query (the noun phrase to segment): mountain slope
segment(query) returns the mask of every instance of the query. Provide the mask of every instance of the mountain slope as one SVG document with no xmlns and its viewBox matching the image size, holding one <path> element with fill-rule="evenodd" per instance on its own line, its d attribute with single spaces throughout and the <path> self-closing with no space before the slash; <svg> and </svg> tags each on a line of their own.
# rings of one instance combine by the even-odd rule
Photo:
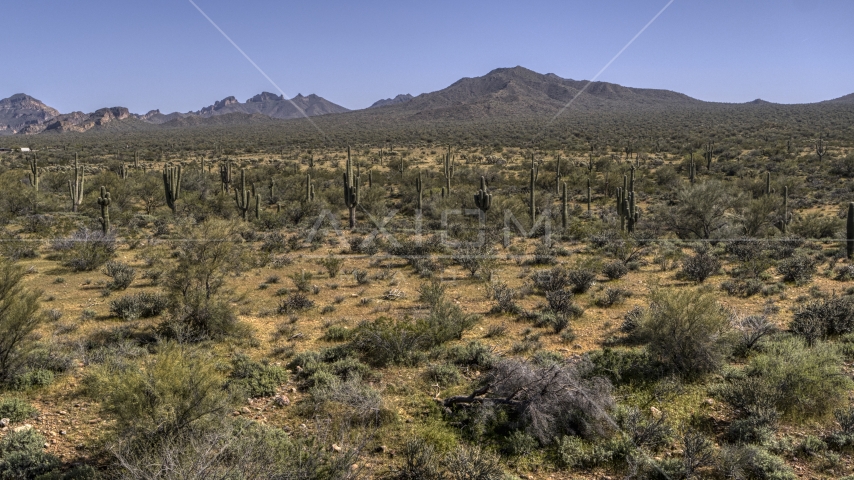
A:
<svg viewBox="0 0 854 480">
<path fill-rule="evenodd" d="M 679 93 L 665 90 L 631 88 L 604 82 L 588 82 L 561 78 L 553 74 L 540 74 L 522 67 L 496 69 L 481 77 L 464 78 L 441 90 L 420 95 L 407 102 L 390 106 L 381 110 L 388 113 L 392 111 L 405 116 L 464 119 L 524 116 L 539 116 L 555 114 L 569 102 L 573 100 L 573 108 L 585 111 L 648 108 L 662 108 L 700 105 L 704 102 Z"/>
<path fill-rule="evenodd" d="M 392 98 L 379 100 L 372 104 L 369 108 L 374 108 L 403 103 L 405 103 L 415 98 L 410 94 L 400 94 Z"/>
<path fill-rule="evenodd" d="M 18 133 L 29 126 L 38 125 L 44 122 L 52 119 L 60 115 L 59 111 L 46 105 L 40 101 L 26 94 L 15 94 L 8 98 L 0 100 L 0 134 L 11 134 Z"/>
</svg>

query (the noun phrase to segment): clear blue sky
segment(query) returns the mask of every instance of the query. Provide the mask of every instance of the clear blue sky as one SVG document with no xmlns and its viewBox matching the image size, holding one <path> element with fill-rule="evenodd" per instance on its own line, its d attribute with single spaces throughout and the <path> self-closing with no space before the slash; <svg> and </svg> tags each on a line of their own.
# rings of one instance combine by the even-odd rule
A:
<svg viewBox="0 0 854 480">
<path fill-rule="evenodd" d="M 664 0 L 444 1 L 326 1 L 196 0 L 198 5 L 289 95 L 315 93 L 351 109 L 364 108 L 379 99 L 402 93 L 418 94 L 438 90 L 463 77 L 480 76 L 495 68 L 520 65 L 542 73 L 552 72 L 566 78 L 591 79 L 668 1 Z M 28 0 L 3 2 L 0 32 L 0 99 L 18 92 L 28 93 L 63 112 L 90 111 L 107 106 L 125 106 L 140 114 L 157 107 L 163 112 L 196 110 L 232 94 L 242 101 L 261 91 L 277 91 L 187 0 Z M 672 89 L 708 101 L 743 102 L 759 98 L 784 104 L 826 100 L 854 92 L 854 0 L 677 0 L 599 78 L 628 86 Z"/>
</svg>

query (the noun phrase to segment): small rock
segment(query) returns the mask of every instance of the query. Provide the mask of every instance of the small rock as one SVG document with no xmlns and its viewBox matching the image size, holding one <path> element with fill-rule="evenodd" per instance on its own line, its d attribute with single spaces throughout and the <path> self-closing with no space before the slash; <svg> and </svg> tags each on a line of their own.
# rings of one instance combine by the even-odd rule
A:
<svg viewBox="0 0 854 480">
<path fill-rule="evenodd" d="M 0 420 L 0 428 L 6 428 L 10 423 L 10 419 L 8 418 L 3 418 L 1 419 Z"/>
<path fill-rule="evenodd" d="M 275 397 L 273 401 L 276 406 L 282 407 L 289 406 L 291 402 L 290 401 L 289 397 L 286 395 L 279 395 Z"/>
<path fill-rule="evenodd" d="M 246 414 L 250 414 L 252 412 L 250 408 L 245 406 L 241 408 L 241 412 Z"/>
<path fill-rule="evenodd" d="M 332 450 L 336 452 L 341 452 L 342 450 L 342 448 L 336 444 L 332 444 Z"/>
<path fill-rule="evenodd" d="M 45 442 L 43 446 L 44 448 L 48 448 L 50 447 L 50 443 L 46 442 Z"/>
<path fill-rule="evenodd" d="M 61 410 L 57 413 L 60 415 L 67 415 L 67 411 Z"/>
<path fill-rule="evenodd" d="M 375 453 L 385 453 L 389 450 L 388 449 L 386 445 L 380 445 L 382 446 L 378 446 L 375 450 Z"/>
<path fill-rule="evenodd" d="M 65 430 L 60 430 L 59 434 L 63 436 L 66 435 L 67 435 L 67 431 Z"/>
<path fill-rule="evenodd" d="M 33 428 L 31 424 L 26 424 L 14 428 L 12 432 L 18 433 L 31 430 Z"/>
<path fill-rule="evenodd" d="M 96 418 L 94 419 L 89 420 L 88 424 L 96 424 L 100 422 L 100 420 Z"/>
<path fill-rule="evenodd" d="M 352 464 L 350 468 L 351 468 L 352 471 L 355 471 L 359 469 L 359 465 L 354 463 L 355 464 Z"/>
<path fill-rule="evenodd" d="M 291 387 L 289 391 L 291 393 L 297 393 L 297 391 L 296 387 Z"/>
<path fill-rule="evenodd" d="M 712 398 L 706 398 L 703 403 L 708 406 L 713 406 L 715 402 L 714 401 Z"/>
<path fill-rule="evenodd" d="M 299 425 L 300 428 L 304 430 L 308 428 L 307 427 L 306 424 L 303 423 Z"/>
<path fill-rule="evenodd" d="M 651 415 L 655 418 L 660 418 L 662 414 L 662 412 L 657 408 L 653 406 L 651 408 L 650 406 L 650 411 Z"/>
</svg>

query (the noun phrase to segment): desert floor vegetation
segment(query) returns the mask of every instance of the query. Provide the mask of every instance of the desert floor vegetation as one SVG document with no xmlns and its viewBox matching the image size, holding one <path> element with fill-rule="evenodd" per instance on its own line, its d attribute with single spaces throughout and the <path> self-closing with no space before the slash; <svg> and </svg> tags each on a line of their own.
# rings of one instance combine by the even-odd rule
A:
<svg viewBox="0 0 854 480">
<path fill-rule="evenodd" d="M 117 133 L 69 137 L 40 136 L 36 152 L 0 154 L 0 478 L 433 479 L 563 478 L 840 478 L 854 474 L 854 381 L 854 243 L 854 198 L 848 177 L 854 151 L 838 138 L 819 159 L 807 133 L 747 135 L 733 129 L 707 138 L 592 138 L 581 147 L 539 149 L 458 142 L 449 146 L 426 141 L 376 142 L 335 148 L 276 143 L 268 131 L 251 141 L 212 130 L 187 130 L 193 141 L 136 135 L 137 145 L 116 153 Z"/>
</svg>

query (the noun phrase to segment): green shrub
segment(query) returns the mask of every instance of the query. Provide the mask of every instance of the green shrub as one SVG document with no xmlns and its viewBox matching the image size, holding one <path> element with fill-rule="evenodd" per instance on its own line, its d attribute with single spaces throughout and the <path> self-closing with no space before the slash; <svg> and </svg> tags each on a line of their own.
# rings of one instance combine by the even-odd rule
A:
<svg viewBox="0 0 854 480">
<path fill-rule="evenodd" d="M 352 345 L 354 349 L 360 352 L 365 360 L 374 365 L 383 366 L 390 364 L 411 364 L 414 358 L 413 354 L 427 344 L 426 336 L 422 329 L 414 322 L 410 320 L 397 320 L 386 317 L 381 317 L 372 322 L 362 322 L 357 329 Z"/>
<path fill-rule="evenodd" d="M 353 330 L 349 329 L 345 326 L 339 325 L 332 325 L 327 329 L 322 338 L 327 341 L 337 341 L 337 342 L 349 340 L 353 335 Z"/>
<path fill-rule="evenodd" d="M 47 473 L 59 466 L 59 459 L 44 451 L 45 438 L 33 429 L 18 432 L 13 432 L 0 439 L 0 478 L 7 479 L 24 479 L 35 478 L 40 475 Z"/>
<path fill-rule="evenodd" d="M 709 277 L 715 274 L 720 269 L 721 265 L 720 261 L 715 257 L 707 253 L 698 253 L 684 259 L 682 265 L 680 272 L 680 277 L 687 279 L 696 283 L 703 283 Z"/>
<path fill-rule="evenodd" d="M 6 259 L 0 258 L 0 382 L 8 381 L 20 374 L 35 344 L 31 335 L 44 320 L 44 316 L 39 312 L 40 308 L 39 298 L 42 292 L 28 290 L 22 284 L 24 273 L 22 269 Z"/>
<path fill-rule="evenodd" d="M 0 399 L 0 418 L 9 418 L 11 423 L 18 423 L 33 417 L 38 411 L 27 402 L 16 397 L 7 397 Z"/>
<path fill-rule="evenodd" d="M 647 344 L 647 350 L 670 371 L 685 377 L 693 377 L 716 371 L 721 365 L 730 348 L 730 322 L 729 315 L 710 293 L 706 293 L 693 289 L 662 289 L 652 292 L 650 299 L 650 306 L 645 312 L 638 326 L 632 334 L 635 338 Z"/>
<path fill-rule="evenodd" d="M 83 228 L 67 239 L 57 240 L 52 247 L 61 254 L 64 260 L 64 264 L 75 271 L 94 271 L 111 259 L 115 253 L 116 247 L 115 237 L 111 233 L 105 234 L 98 230 L 90 230 Z"/>
<path fill-rule="evenodd" d="M 603 274 L 610 280 L 614 280 L 619 279 L 623 277 L 628 273 L 628 269 L 625 263 L 621 260 L 617 260 L 608 264 L 603 267 Z"/>
<path fill-rule="evenodd" d="M 440 388 L 447 388 L 459 384 L 462 379 L 462 375 L 457 367 L 453 365 L 443 364 L 439 364 L 437 365 L 430 365 L 427 370 L 426 375 L 427 379 L 431 382 L 439 385 Z"/>
<path fill-rule="evenodd" d="M 38 368 L 34 369 L 28 369 L 23 373 L 14 377 L 11 382 L 11 387 L 16 390 L 26 390 L 32 388 L 44 387 L 53 383 L 54 379 L 54 373 L 50 370 Z"/>
<path fill-rule="evenodd" d="M 557 266 L 547 270 L 540 270 L 535 272 L 531 275 L 531 279 L 535 287 L 544 293 L 563 289 L 569 286 L 569 275 L 565 268 L 561 266 Z"/>
<path fill-rule="evenodd" d="M 464 345 L 456 345 L 448 349 L 446 356 L 447 359 L 456 365 L 467 366 L 475 366 L 484 369 L 488 369 L 492 367 L 498 359 L 493 350 L 493 349 L 477 341 L 472 341 Z"/>
<path fill-rule="evenodd" d="M 141 365 L 130 365 L 116 372 L 107 366 L 98 367 L 87 380 L 91 395 L 99 399 L 103 408 L 115 418 L 119 431 L 137 431 L 142 435 L 165 434 L 173 435 L 217 418 L 230 409 L 233 399 L 226 389 L 226 383 L 212 362 L 202 354 L 174 343 L 167 343 L 162 346 L 159 352 L 145 359 Z"/>
<path fill-rule="evenodd" d="M 731 376 L 721 392 L 724 399 L 736 408 L 744 410 L 767 408 L 775 408 L 782 414 L 791 418 L 801 419 L 820 418 L 830 413 L 844 401 L 847 390 L 852 387 L 852 381 L 842 373 L 842 361 L 836 347 L 826 343 L 818 343 L 811 348 L 798 338 L 790 337 L 771 342 L 764 346 L 761 352 L 751 358 L 743 375 Z"/>
<path fill-rule="evenodd" d="M 780 261 L 777 267 L 778 273 L 783 276 L 783 280 L 787 282 L 792 282 L 798 285 L 802 285 L 808 283 L 812 278 L 816 271 L 817 263 L 814 259 L 806 255 L 797 255 Z"/>
<path fill-rule="evenodd" d="M 338 274 L 343 264 L 343 259 L 334 255 L 330 254 L 329 256 L 318 261 L 326 270 L 329 278 L 335 278 Z"/>
<path fill-rule="evenodd" d="M 573 293 L 585 293 L 594 283 L 596 276 L 596 272 L 590 269 L 581 268 L 569 271 L 567 275 L 568 282 Z"/>
<path fill-rule="evenodd" d="M 790 324 L 790 330 L 803 338 L 810 344 L 829 335 L 843 335 L 854 331 L 854 299 L 849 296 L 839 297 L 835 296 L 827 299 L 822 299 L 811 302 L 797 309 Z"/>
<path fill-rule="evenodd" d="M 447 469 L 446 476 L 449 480 L 504 480 L 504 474 L 499 462 L 498 456 L 478 446 L 471 446 L 462 445 L 447 455 L 444 461 Z"/>
<path fill-rule="evenodd" d="M 284 314 L 297 312 L 309 309 L 314 307 L 315 303 L 304 295 L 303 293 L 298 292 L 294 292 L 280 302 L 277 310 L 279 314 Z"/>
<path fill-rule="evenodd" d="M 168 299 L 165 295 L 154 293 L 142 292 L 140 293 L 126 295 L 110 302 L 110 310 L 111 314 L 127 321 L 135 320 L 141 318 L 146 318 L 155 317 L 161 314 L 168 306 Z"/>
<path fill-rule="evenodd" d="M 561 467 L 567 469 L 589 469 L 605 465 L 611 462 L 614 456 L 612 451 L 606 448 L 604 444 L 597 442 L 586 441 L 578 437 L 572 436 L 563 436 L 558 442 L 556 447 L 558 458 L 558 462 Z"/>
<path fill-rule="evenodd" d="M 267 397 L 273 396 L 279 386 L 287 382 L 288 376 L 287 371 L 283 368 L 252 361 L 247 355 L 239 354 L 232 359 L 232 371 L 229 376 L 231 380 L 230 384 L 241 388 L 250 398 Z"/>
<path fill-rule="evenodd" d="M 109 290 L 123 290 L 127 289 L 135 278 L 136 273 L 135 269 L 122 262 L 116 261 L 108 261 L 104 267 L 104 274 L 112 278 L 112 281 L 107 284 L 106 288 Z"/>
</svg>

